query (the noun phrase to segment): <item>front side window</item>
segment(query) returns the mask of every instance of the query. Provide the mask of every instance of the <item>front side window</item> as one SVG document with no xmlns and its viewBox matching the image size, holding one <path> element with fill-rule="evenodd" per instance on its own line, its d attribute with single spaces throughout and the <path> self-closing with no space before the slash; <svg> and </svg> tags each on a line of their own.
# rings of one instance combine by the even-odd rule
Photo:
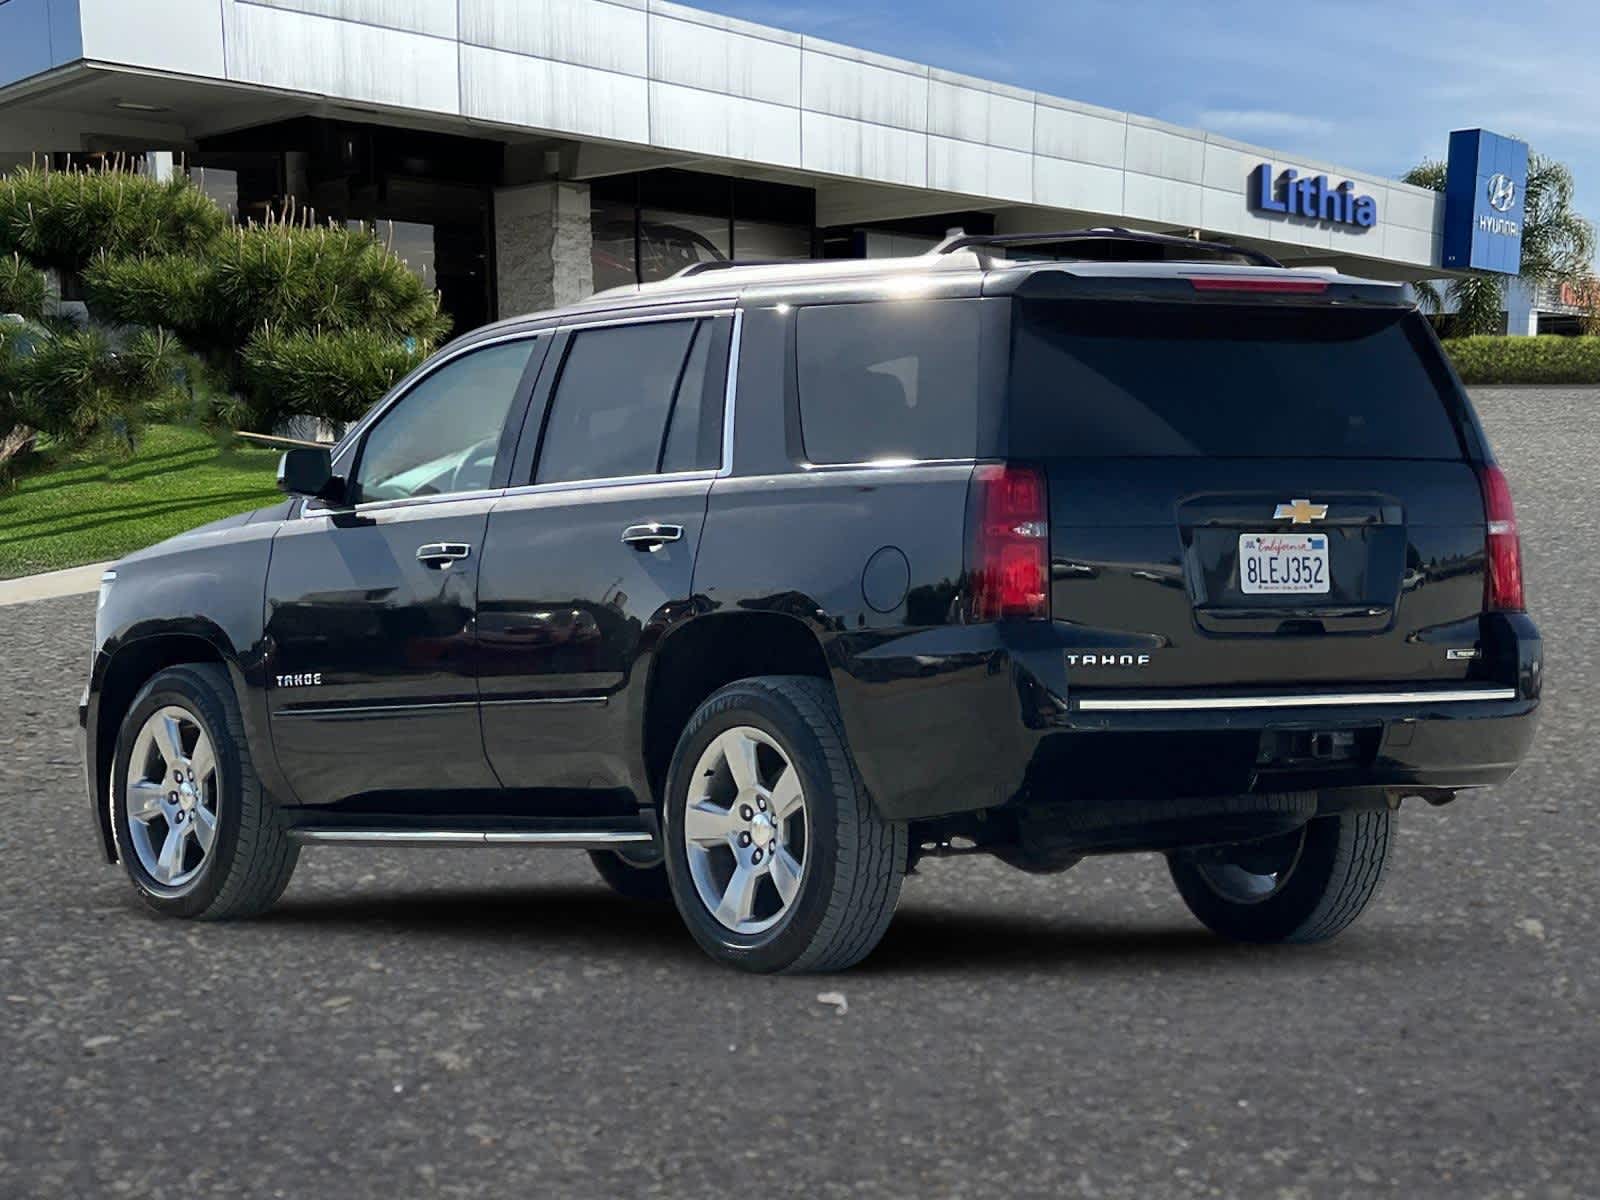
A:
<svg viewBox="0 0 1600 1200">
<path fill-rule="evenodd" d="M 719 347 L 725 356 L 725 320 L 685 319 L 580 330 L 574 333 L 550 404 L 535 482 L 544 483 L 615 479 L 717 467 L 720 448 L 721 410 L 715 399 Z"/>
<path fill-rule="evenodd" d="M 803 443 L 809 462 L 825 464 L 861 463 L 891 459 L 931 460 L 972 457 L 976 449 L 979 327 L 977 303 L 965 300 L 906 301 L 805 307 L 799 311 L 797 334 L 799 398 Z"/>
<path fill-rule="evenodd" d="M 516 398 L 535 343 L 531 338 L 487 347 L 464 355 L 432 372 L 400 399 L 368 432 L 354 472 L 353 495 L 358 503 L 477 491 L 489 488 L 506 419 Z"/>
</svg>

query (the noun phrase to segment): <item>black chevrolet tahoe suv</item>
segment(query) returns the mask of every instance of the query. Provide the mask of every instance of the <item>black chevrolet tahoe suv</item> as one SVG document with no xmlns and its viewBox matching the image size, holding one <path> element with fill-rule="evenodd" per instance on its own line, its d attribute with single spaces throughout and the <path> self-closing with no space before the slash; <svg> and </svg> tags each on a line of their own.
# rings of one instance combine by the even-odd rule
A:
<svg viewBox="0 0 1600 1200">
<path fill-rule="evenodd" d="M 217 919 L 261 912 L 282 894 L 304 843 L 578 847 L 622 894 L 673 901 L 697 942 L 718 960 L 756 971 L 840 969 L 861 960 L 884 935 L 906 877 L 924 856 L 987 853 L 1027 872 L 1058 873 L 1090 854 L 1160 851 L 1188 908 L 1218 935 L 1253 942 L 1318 942 L 1351 923 L 1379 889 L 1403 799 L 1441 803 L 1508 777 L 1529 748 L 1541 691 L 1541 639 L 1524 610 L 1518 535 L 1508 489 L 1460 383 L 1401 287 L 1280 264 L 1226 245 L 1101 229 L 1046 237 L 954 237 L 917 259 L 691 266 L 677 277 L 465 335 L 404 380 L 333 448 L 291 448 L 280 467 L 287 502 L 205 527 L 127 558 L 106 574 L 82 719 L 89 800 L 101 847 L 159 913 Z"/>
</svg>

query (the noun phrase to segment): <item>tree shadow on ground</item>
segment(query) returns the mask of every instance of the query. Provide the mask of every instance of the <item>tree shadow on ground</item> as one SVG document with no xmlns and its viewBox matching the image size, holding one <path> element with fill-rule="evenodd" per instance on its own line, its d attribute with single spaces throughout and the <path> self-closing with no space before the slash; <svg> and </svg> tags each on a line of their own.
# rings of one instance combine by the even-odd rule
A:
<svg viewBox="0 0 1600 1200">
<path fill-rule="evenodd" d="M 262 494 L 256 490 L 208 494 L 182 501 L 123 505 L 105 509 L 79 510 L 75 515 L 87 518 L 71 524 L 59 524 L 62 515 L 58 513 L 4 524 L 4 531 L 15 536 L 0 537 L 0 546 L 30 541 L 40 537 L 51 537 L 93 529 L 112 527 L 126 523 L 221 505 L 255 500 Z M 262 503 L 271 504 L 270 497 Z"/>
<path fill-rule="evenodd" d="M 36 472 L 23 475 L 14 494 L 31 496 L 65 487 L 86 486 L 96 483 L 118 484 L 140 480 L 153 475 L 169 472 L 180 466 L 203 465 L 204 460 L 217 458 L 217 451 L 207 447 L 186 447 L 149 455 L 141 455 L 125 463 L 86 461 L 73 461 L 44 465 Z M 102 478 L 86 478 L 85 473 L 95 471 L 106 472 Z M 179 463 L 174 460 L 191 457 L 199 459 L 194 463 Z"/>
</svg>

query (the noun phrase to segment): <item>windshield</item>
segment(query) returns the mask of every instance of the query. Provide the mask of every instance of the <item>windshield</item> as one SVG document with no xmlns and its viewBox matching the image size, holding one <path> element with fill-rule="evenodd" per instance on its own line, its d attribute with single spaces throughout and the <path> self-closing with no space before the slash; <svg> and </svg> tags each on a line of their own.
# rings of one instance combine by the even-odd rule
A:
<svg viewBox="0 0 1600 1200">
<path fill-rule="evenodd" d="M 1448 401 L 1451 380 L 1417 315 L 1406 310 L 1363 311 L 1128 302 L 1028 301 L 1018 304 L 1010 394 L 1012 453 L 1040 457 L 1343 457 L 1459 460 L 1464 455 Z"/>
</svg>

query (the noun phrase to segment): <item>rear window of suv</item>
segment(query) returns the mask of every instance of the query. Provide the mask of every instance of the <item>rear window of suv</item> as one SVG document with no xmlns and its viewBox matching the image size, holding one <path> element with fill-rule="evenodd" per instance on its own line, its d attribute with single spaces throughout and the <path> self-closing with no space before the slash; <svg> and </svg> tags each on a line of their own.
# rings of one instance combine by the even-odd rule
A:
<svg viewBox="0 0 1600 1200">
<path fill-rule="evenodd" d="M 863 463 L 881 460 L 935 460 L 973 457 L 976 448 L 979 327 L 977 302 L 958 300 L 906 300 L 803 307 L 797 314 L 798 379 L 802 438 L 808 461 L 821 464 Z"/>
<path fill-rule="evenodd" d="M 1463 454 L 1448 398 L 1450 379 L 1415 313 L 1115 302 L 1023 301 L 1017 307 L 1010 392 L 1010 444 L 1017 455 L 1088 457 L 1328 457 L 1460 459 Z"/>
</svg>

